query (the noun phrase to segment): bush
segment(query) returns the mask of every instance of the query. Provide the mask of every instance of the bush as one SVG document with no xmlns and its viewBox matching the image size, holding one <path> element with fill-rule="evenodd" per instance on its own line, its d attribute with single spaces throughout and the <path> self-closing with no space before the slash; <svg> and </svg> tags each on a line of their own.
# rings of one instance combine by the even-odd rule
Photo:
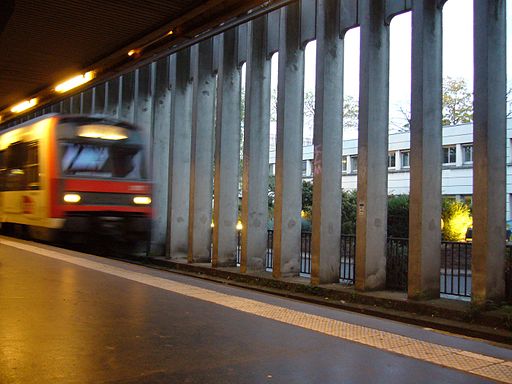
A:
<svg viewBox="0 0 512 384">
<path fill-rule="evenodd" d="M 449 199 L 444 199 L 442 206 L 442 234 L 443 240 L 450 241 L 464 241 L 467 229 L 467 228 L 472 226 L 471 208 L 465 203 Z"/>
<path fill-rule="evenodd" d="M 342 190 L 342 223 L 341 234 L 356 234 L 356 223 L 357 201 L 357 190 L 347 190 L 349 191 Z"/>
<path fill-rule="evenodd" d="M 388 196 L 388 222 L 387 233 L 388 237 L 408 238 L 409 234 L 409 195 L 403 194 L 401 195 L 392 195 Z"/>
</svg>

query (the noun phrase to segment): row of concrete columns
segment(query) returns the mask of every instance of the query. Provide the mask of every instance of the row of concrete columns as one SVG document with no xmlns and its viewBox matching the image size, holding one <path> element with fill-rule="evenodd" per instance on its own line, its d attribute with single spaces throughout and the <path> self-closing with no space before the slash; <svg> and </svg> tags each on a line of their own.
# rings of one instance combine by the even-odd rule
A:
<svg viewBox="0 0 512 384">
<path fill-rule="evenodd" d="M 398 13 L 412 11 L 412 88 L 410 231 L 408 296 L 415 299 L 439 297 L 440 256 L 441 170 L 442 9 L 444 0 L 302 0 L 131 72 L 65 100 L 50 109 L 66 113 L 106 113 L 140 124 L 153 151 L 147 159 L 153 169 L 155 217 L 152 236 L 152 253 L 165 252 L 170 258 L 192 262 L 211 262 L 213 267 L 235 266 L 239 182 L 242 178 L 241 218 L 243 225 L 240 268 L 242 273 L 265 270 L 266 244 L 268 153 L 270 90 L 270 60 L 272 53 L 279 51 L 276 164 L 276 189 L 274 217 L 273 277 L 298 276 L 300 267 L 302 129 L 304 80 L 304 46 L 310 40 L 317 40 L 316 95 L 314 130 L 314 187 L 311 283 L 316 284 L 338 282 L 341 209 L 340 195 L 342 135 L 343 41 L 346 31 L 357 26 L 361 27 L 356 270 L 356 288 L 360 290 L 384 289 L 386 277 L 387 178 L 389 91 L 389 21 Z M 474 104 L 474 184 L 473 299 L 478 302 L 501 297 L 504 293 L 505 171 L 505 0 L 474 0 L 475 99 Z M 240 99 L 241 86 L 240 67 L 242 60 L 247 62 L 243 151 L 243 174 L 239 174 L 241 122 Z"/>
</svg>

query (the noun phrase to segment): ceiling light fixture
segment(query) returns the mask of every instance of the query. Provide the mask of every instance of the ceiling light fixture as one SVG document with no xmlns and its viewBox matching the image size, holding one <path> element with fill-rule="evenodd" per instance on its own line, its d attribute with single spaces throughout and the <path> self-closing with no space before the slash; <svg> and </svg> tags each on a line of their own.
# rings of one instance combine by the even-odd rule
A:
<svg viewBox="0 0 512 384">
<path fill-rule="evenodd" d="M 26 100 L 17 104 L 11 108 L 11 112 L 15 113 L 19 113 L 31 108 L 38 104 L 38 100 L 37 98 L 33 98 L 29 100 Z"/>
<path fill-rule="evenodd" d="M 92 70 L 81 75 L 79 75 L 68 80 L 56 86 L 55 89 L 56 92 L 63 93 L 82 85 L 90 81 L 94 78 L 94 73 Z"/>
</svg>

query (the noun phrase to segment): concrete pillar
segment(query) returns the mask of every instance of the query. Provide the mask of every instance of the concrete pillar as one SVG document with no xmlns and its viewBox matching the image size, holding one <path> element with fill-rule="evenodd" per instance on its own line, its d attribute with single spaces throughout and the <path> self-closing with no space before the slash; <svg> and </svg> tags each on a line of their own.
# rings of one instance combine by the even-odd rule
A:
<svg viewBox="0 0 512 384">
<path fill-rule="evenodd" d="M 213 155 L 215 108 L 215 95 L 216 81 L 213 72 L 213 47 L 212 40 L 210 39 L 193 46 L 193 93 L 191 169 L 190 182 L 190 196 L 188 240 L 188 262 L 210 262 L 211 254 L 211 230 L 213 186 Z"/>
<path fill-rule="evenodd" d="M 301 243 L 302 172 L 302 139 L 303 117 L 304 79 L 304 52 L 300 44 L 300 5 L 296 3 L 281 9 L 279 48 L 277 121 L 275 198 L 274 215 L 273 263 L 273 277 L 278 278 L 289 276 L 297 276 L 300 271 Z"/>
<path fill-rule="evenodd" d="M 93 88 L 93 97 L 94 101 L 92 113 L 99 114 L 104 114 L 106 109 L 106 83 L 103 83 Z"/>
<path fill-rule="evenodd" d="M 133 71 L 120 76 L 119 85 L 119 90 L 120 94 L 119 99 L 120 104 L 119 109 L 119 119 L 129 122 L 134 123 L 134 110 L 135 88 L 135 72 Z"/>
<path fill-rule="evenodd" d="M 472 300 L 478 304 L 488 301 L 499 301 L 505 294 L 504 274 L 505 234 L 506 128 L 506 46 L 505 0 L 474 0 L 474 150 L 473 173 L 474 177 L 473 196 L 473 209 Z"/>
<path fill-rule="evenodd" d="M 152 164 L 151 168 L 153 185 L 152 199 L 153 214 L 150 253 L 155 256 L 161 256 L 165 254 L 165 246 L 167 237 L 167 233 L 169 185 L 169 148 L 170 142 L 171 108 L 170 61 L 169 57 L 164 57 L 156 62 L 155 76 L 154 115 L 152 134 L 152 142 L 151 146 Z"/>
<path fill-rule="evenodd" d="M 171 114 L 169 185 L 169 254 L 172 259 L 179 260 L 187 260 L 188 250 L 189 197 L 190 187 L 191 134 L 192 126 L 192 83 L 190 79 L 190 50 L 186 48 L 171 56 L 172 107 Z"/>
<path fill-rule="evenodd" d="M 411 120 L 410 135 L 411 139 L 410 164 L 409 248 L 408 271 L 408 296 L 412 299 L 432 298 L 439 297 L 440 283 L 441 239 L 441 183 L 442 159 L 442 10 L 438 5 L 438 0 L 422 0 L 413 2 L 412 19 L 412 79 Z"/>
<path fill-rule="evenodd" d="M 212 267 L 229 266 L 236 266 L 237 239 L 236 228 L 238 209 L 238 183 L 240 152 L 240 72 L 237 66 L 236 43 L 236 28 L 223 33 L 219 43 L 219 63 L 217 93 L 215 142 L 214 221 L 214 232 L 212 262 Z"/>
<path fill-rule="evenodd" d="M 312 253 L 311 280 L 313 284 L 338 282 L 340 275 L 341 191 L 342 120 L 343 88 L 343 41 L 340 37 L 339 28 L 339 1 L 327 0 L 318 0 L 317 5 L 317 32 L 315 109 L 314 132 L 313 201 L 312 231 Z"/>
<path fill-rule="evenodd" d="M 246 66 L 246 93 L 244 135 L 242 222 L 243 226 L 242 235 L 242 249 L 240 267 L 242 273 L 250 271 L 264 271 L 267 246 L 268 188 L 269 142 L 270 108 L 270 74 L 271 64 L 266 54 L 266 17 L 261 17 L 248 23 L 248 58 Z"/>
<path fill-rule="evenodd" d="M 387 199 L 388 118 L 389 110 L 389 26 L 385 24 L 385 0 L 361 0 L 359 4 L 361 12 L 360 87 L 359 117 L 358 160 L 357 182 L 358 190 L 356 257 L 356 290 L 375 290 L 385 288 L 386 274 Z"/>
<path fill-rule="evenodd" d="M 134 111 L 134 123 L 139 128 L 143 141 L 145 152 L 145 168 L 149 168 L 151 161 L 151 129 L 153 122 L 153 98 L 154 88 L 153 65 L 149 64 L 136 70 L 135 76 L 136 78 L 136 87 Z"/>
<path fill-rule="evenodd" d="M 106 83 L 106 96 L 105 94 L 106 101 L 105 114 L 110 115 L 114 117 L 119 117 L 119 109 L 120 101 L 119 103 L 120 87 L 121 77 L 117 77 L 117 78 L 110 80 Z"/>
</svg>

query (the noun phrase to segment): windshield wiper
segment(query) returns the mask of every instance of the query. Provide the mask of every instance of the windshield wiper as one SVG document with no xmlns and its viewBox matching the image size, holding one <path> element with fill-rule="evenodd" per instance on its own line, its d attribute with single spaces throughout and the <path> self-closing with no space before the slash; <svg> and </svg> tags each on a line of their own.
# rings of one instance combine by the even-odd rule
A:
<svg viewBox="0 0 512 384">
<path fill-rule="evenodd" d="M 76 144 L 74 145 L 79 145 L 79 148 L 76 154 L 70 163 L 66 170 L 67 171 L 71 170 L 74 164 L 80 155 L 84 148 L 84 146 L 80 144 Z"/>
</svg>

